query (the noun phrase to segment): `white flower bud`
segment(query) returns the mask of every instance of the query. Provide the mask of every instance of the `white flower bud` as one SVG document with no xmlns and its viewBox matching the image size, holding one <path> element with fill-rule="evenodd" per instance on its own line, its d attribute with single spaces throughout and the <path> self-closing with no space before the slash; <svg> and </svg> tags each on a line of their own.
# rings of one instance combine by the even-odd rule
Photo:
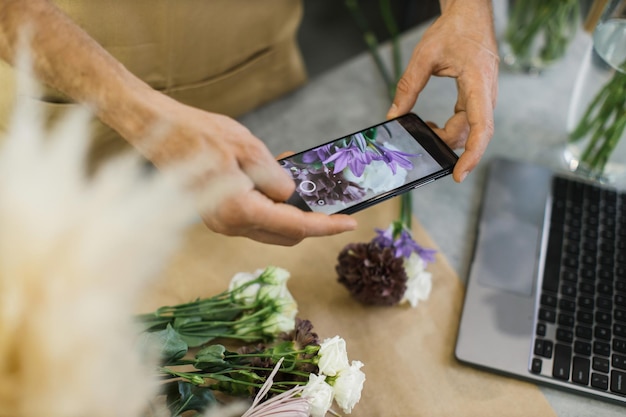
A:
<svg viewBox="0 0 626 417">
<path fill-rule="evenodd" d="M 233 291 L 254 280 L 258 277 L 263 270 L 260 269 L 252 273 L 244 272 L 240 272 L 234 275 L 231 280 L 229 286 L 229 291 Z M 234 296 L 235 300 L 247 304 L 252 303 L 256 300 L 257 294 L 261 286 L 258 284 L 253 284 L 238 292 Z"/>
<path fill-rule="evenodd" d="M 266 272 L 263 278 L 263 283 L 274 285 L 278 285 L 285 284 L 290 277 L 290 273 L 286 269 L 272 266 L 265 269 Z"/>
</svg>

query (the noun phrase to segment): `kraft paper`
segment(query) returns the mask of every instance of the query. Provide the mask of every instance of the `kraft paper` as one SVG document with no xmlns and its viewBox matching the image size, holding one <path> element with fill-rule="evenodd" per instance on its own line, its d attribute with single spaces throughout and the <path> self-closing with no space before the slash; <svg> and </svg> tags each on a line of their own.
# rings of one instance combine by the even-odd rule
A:
<svg viewBox="0 0 626 417">
<path fill-rule="evenodd" d="M 335 268 L 337 255 L 346 243 L 369 241 L 374 235 L 374 228 L 386 228 L 398 215 L 399 200 L 395 199 L 355 214 L 360 226 L 356 231 L 329 237 L 308 239 L 294 247 L 282 247 L 262 244 L 243 238 L 228 237 L 212 233 L 201 223 L 190 228 L 184 244 L 166 272 L 143 302 L 142 311 L 150 311 L 162 305 L 171 305 L 215 294 L 226 289 L 230 279 L 236 272 L 251 271 L 270 265 L 281 266 L 292 273 L 288 285 L 299 306 L 299 317 L 310 320 L 321 339 L 338 335 L 346 340 L 350 360 L 361 360 L 367 378 L 360 401 L 350 415 L 358 417 L 383 416 L 444 417 L 557 416 L 536 385 L 476 369 L 457 362 L 453 353 L 465 289 L 441 252 L 436 255 L 436 262 L 428 266 L 433 275 L 433 289 L 429 299 L 412 309 L 409 305 L 389 307 L 364 306 L 353 300 L 345 288 L 337 282 Z M 414 224 L 414 237 L 424 247 L 437 248 L 420 224 Z"/>
</svg>

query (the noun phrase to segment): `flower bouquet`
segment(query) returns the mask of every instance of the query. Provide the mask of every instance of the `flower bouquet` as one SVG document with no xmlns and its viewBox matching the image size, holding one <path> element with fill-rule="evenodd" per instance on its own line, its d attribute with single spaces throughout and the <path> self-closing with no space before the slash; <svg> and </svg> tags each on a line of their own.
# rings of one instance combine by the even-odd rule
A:
<svg viewBox="0 0 626 417">
<path fill-rule="evenodd" d="M 430 262 L 434 262 L 435 250 L 423 248 L 415 242 L 411 235 L 410 229 L 406 227 L 406 222 L 397 219 L 387 230 L 376 230 L 377 234 L 370 242 L 362 243 L 351 243 L 345 246 L 338 256 L 338 262 L 336 269 L 338 276 L 338 281 L 346 287 L 354 298 L 365 304 L 380 305 L 394 305 L 399 303 L 408 302 L 412 307 L 416 307 L 420 301 L 426 300 L 429 296 L 432 286 L 432 274 L 426 271 L 426 267 Z"/>
<path fill-rule="evenodd" d="M 359 400 L 365 378 L 360 361 L 348 361 L 345 341 L 338 336 L 320 341 L 309 321 L 296 318 L 297 304 L 285 285 L 290 274 L 282 268 L 269 267 L 250 273 L 238 273 L 232 279 L 228 290 L 215 296 L 180 305 L 160 307 L 155 312 L 136 316 L 144 329 L 142 340 L 143 349 L 156 349 L 161 359 L 158 374 L 163 382 L 162 391 L 172 417 L 180 416 L 189 411 L 203 412 L 220 403 L 228 402 L 225 398 L 255 398 L 253 405 L 246 416 L 265 415 L 256 409 L 276 415 L 323 417 L 329 411 L 334 401 L 344 413 L 350 413 Z M 190 347 L 199 347 L 190 358 Z M 241 341 L 257 343 L 240 345 Z"/>
</svg>

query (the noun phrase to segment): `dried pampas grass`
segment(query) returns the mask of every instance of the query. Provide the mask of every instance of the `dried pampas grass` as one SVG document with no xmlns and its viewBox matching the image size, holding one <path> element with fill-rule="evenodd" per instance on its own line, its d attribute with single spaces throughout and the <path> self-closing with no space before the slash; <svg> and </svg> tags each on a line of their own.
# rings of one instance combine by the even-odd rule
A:
<svg viewBox="0 0 626 417">
<path fill-rule="evenodd" d="M 128 155 L 109 161 L 92 177 L 87 178 L 85 163 L 89 139 L 88 122 L 91 114 L 85 109 L 75 110 L 49 130 L 44 127 L 44 117 L 31 97 L 37 93 L 23 77 L 19 85 L 28 91 L 18 101 L 12 122 L 0 149 L 0 376 L 0 416 L 21 417 L 141 416 L 157 390 L 150 372 L 151 361 L 137 352 L 136 332 L 131 320 L 139 295 L 152 278 L 156 277 L 177 246 L 183 228 L 197 216 L 192 199 L 178 191 L 174 175 L 149 173 L 138 157 Z"/>
</svg>

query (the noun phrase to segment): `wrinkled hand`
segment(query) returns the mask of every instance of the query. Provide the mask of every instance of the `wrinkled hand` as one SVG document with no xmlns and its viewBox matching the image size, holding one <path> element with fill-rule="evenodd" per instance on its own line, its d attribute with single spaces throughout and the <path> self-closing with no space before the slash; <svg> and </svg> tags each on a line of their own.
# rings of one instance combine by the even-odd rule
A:
<svg viewBox="0 0 626 417">
<path fill-rule="evenodd" d="M 415 48 L 409 63 L 397 86 L 396 96 L 387 116 L 391 118 L 411 111 L 420 93 L 432 75 L 455 78 L 458 94 L 453 116 L 447 121 L 443 129 L 435 128 L 436 133 L 453 149 L 464 148 L 452 175 L 457 182 L 463 181 L 467 175 L 479 162 L 493 134 L 494 128 L 493 114 L 497 93 L 497 81 L 499 60 L 493 26 L 493 20 L 489 1 L 482 2 L 462 0 L 451 3 L 442 11 L 442 15 L 429 27 Z"/>
<path fill-rule="evenodd" d="M 177 167 L 183 170 L 186 183 L 196 191 L 203 220 L 212 231 L 228 235 L 248 237 L 261 242 L 284 245 L 294 245 L 306 237 L 329 235 L 351 230 L 356 227 L 356 221 L 348 215 L 328 215 L 304 211 L 283 203 L 295 190 L 295 183 L 273 157 L 265 145 L 246 128 L 231 118 L 195 109 L 163 97 L 159 105 L 162 128 L 154 135 L 157 139 L 140 149 L 158 167 Z"/>
</svg>

